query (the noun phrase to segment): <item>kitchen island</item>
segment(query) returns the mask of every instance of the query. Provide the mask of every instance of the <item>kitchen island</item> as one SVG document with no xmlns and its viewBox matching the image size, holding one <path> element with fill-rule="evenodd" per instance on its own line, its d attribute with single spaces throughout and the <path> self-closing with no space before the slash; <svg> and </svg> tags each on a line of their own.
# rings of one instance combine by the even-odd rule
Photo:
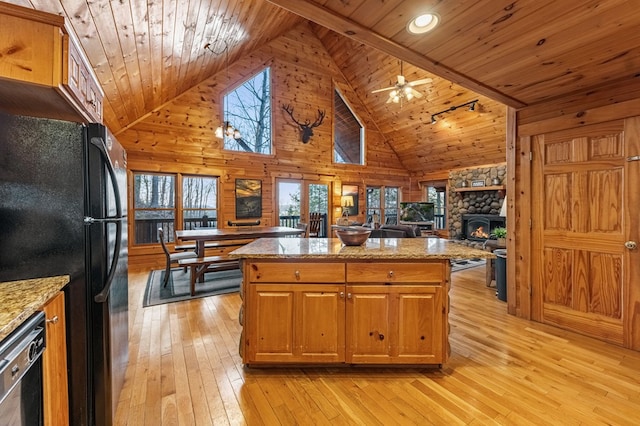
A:
<svg viewBox="0 0 640 426">
<path fill-rule="evenodd" d="M 456 258 L 493 258 L 494 254 L 436 238 L 403 238 L 369 239 L 361 246 L 345 246 L 336 238 L 266 238 L 257 240 L 232 252 L 228 256 L 241 259 L 243 282 L 241 293 L 243 304 L 239 315 L 243 330 L 241 334 L 240 351 L 245 365 L 324 364 L 364 364 L 387 365 L 391 364 L 442 365 L 449 356 L 448 331 L 450 260 Z"/>
</svg>

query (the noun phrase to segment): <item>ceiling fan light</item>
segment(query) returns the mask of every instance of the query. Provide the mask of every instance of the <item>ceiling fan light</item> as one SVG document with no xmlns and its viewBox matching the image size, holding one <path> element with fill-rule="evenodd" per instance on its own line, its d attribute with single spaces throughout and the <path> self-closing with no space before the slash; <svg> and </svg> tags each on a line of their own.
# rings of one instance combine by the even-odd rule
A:
<svg viewBox="0 0 640 426">
<path fill-rule="evenodd" d="M 390 97 L 393 98 L 397 97 L 398 93 L 398 91 L 394 90 L 392 90 L 389 94 Z"/>
<path fill-rule="evenodd" d="M 410 91 L 407 91 L 406 94 L 406 98 L 407 100 L 411 100 L 414 96 Z"/>
<path fill-rule="evenodd" d="M 215 133 L 216 138 L 221 139 L 222 139 L 224 135 L 223 134 L 223 130 L 222 126 L 220 126 L 216 128 Z"/>
<path fill-rule="evenodd" d="M 394 96 L 393 98 L 393 102 L 395 103 L 399 103 L 400 99 L 400 97 L 398 96 Z"/>
<path fill-rule="evenodd" d="M 439 16 L 433 13 L 428 13 L 419 15 L 412 19 L 407 25 L 407 31 L 412 34 L 423 34 L 432 30 L 437 26 L 439 22 Z"/>
</svg>

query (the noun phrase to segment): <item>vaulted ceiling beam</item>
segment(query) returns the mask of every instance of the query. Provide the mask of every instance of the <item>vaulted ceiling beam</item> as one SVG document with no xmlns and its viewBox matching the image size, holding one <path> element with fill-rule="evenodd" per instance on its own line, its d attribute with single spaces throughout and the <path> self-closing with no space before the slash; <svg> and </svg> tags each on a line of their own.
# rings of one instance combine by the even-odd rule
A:
<svg viewBox="0 0 640 426">
<path fill-rule="evenodd" d="M 338 33 L 410 63 L 426 71 L 480 94 L 517 109 L 527 106 L 526 104 L 503 93 L 455 71 L 431 59 L 374 32 L 314 2 L 298 0 L 266 0 L 269 2 Z"/>
</svg>

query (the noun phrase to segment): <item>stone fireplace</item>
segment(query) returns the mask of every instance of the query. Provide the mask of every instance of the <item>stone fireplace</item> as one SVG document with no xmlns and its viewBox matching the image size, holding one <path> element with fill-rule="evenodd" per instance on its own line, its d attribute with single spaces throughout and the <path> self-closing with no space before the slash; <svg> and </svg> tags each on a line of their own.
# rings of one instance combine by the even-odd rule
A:
<svg viewBox="0 0 640 426">
<path fill-rule="evenodd" d="M 497 227 L 504 227 L 506 218 L 502 216 L 490 214 L 462 214 L 462 231 L 461 238 L 474 241 L 484 241 L 489 238 L 493 230 Z"/>
<path fill-rule="evenodd" d="M 448 210 L 448 218 L 449 238 L 453 240 L 466 240 L 480 226 L 484 226 L 480 237 L 471 237 L 483 242 L 487 239 L 481 235 L 490 233 L 497 226 L 505 226 L 505 218 L 499 215 L 505 196 L 504 186 L 506 177 L 506 164 L 501 164 L 496 166 L 471 169 L 454 170 L 449 173 Z M 482 224 L 478 223 L 476 227 L 470 230 L 466 228 L 473 225 L 465 221 L 465 217 L 481 218 Z M 484 182 L 484 186 L 473 186 L 479 181 Z"/>
</svg>

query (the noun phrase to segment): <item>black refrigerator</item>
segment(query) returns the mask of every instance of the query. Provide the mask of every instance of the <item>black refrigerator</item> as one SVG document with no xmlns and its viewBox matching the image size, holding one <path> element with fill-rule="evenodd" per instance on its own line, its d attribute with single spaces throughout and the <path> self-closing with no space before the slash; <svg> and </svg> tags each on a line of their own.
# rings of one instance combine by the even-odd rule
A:
<svg viewBox="0 0 640 426">
<path fill-rule="evenodd" d="M 126 202 L 127 192 L 126 152 L 104 126 L 97 124 L 83 124 L 47 119 L 9 115 L 0 112 L 0 282 L 58 275 L 70 275 L 70 283 L 65 289 L 70 417 L 73 425 L 108 425 L 112 423 L 128 360 L 128 278 Z"/>
</svg>

